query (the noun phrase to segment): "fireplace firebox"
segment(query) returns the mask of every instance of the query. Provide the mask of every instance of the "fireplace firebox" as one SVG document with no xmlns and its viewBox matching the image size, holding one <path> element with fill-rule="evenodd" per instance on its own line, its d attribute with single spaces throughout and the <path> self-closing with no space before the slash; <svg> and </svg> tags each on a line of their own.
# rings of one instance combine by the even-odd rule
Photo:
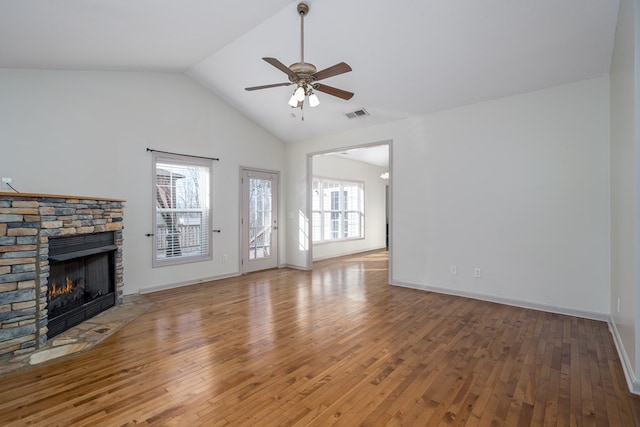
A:
<svg viewBox="0 0 640 427">
<path fill-rule="evenodd" d="M 50 276 L 48 282 L 47 307 L 48 311 L 48 337 L 51 338 L 115 305 L 115 265 L 116 237 L 114 232 L 104 232 L 92 234 L 50 238 L 49 248 Z"/>
</svg>

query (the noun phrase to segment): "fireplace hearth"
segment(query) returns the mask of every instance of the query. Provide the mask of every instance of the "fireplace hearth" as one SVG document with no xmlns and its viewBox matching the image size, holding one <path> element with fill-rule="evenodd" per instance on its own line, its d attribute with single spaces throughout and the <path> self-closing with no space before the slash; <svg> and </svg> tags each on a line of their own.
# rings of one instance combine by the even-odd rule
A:
<svg viewBox="0 0 640 427">
<path fill-rule="evenodd" d="M 54 336 L 115 305 L 114 279 L 115 275 L 114 255 L 117 248 L 115 241 L 115 233 L 111 232 L 75 236 L 52 238 L 49 242 L 50 277 L 48 283 L 47 305 L 49 318 L 48 333 L 49 338 Z"/>
</svg>

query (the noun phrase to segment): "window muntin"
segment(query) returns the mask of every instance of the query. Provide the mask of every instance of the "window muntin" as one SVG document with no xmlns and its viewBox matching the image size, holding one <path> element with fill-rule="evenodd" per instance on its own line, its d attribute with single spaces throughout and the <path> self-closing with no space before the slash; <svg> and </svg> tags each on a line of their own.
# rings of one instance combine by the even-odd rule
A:
<svg viewBox="0 0 640 427">
<path fill-rule="evenodd" d="M 312 205 L 313 241 L 317 243 L 362 238 L 364 237 L 364 184 L 358 182 L 340 181 L 323 178 L 314 177 L 312 188 Z"/>
<path fill-rule="evenodd" d="M 154 153 L 153 161 L 154 227 L 153 266 L 158 266 L 212 259 L 210 242 L 211 236 L 211 200 L 210 193 L 212 160 L 182 156 Z"/>
</svg>

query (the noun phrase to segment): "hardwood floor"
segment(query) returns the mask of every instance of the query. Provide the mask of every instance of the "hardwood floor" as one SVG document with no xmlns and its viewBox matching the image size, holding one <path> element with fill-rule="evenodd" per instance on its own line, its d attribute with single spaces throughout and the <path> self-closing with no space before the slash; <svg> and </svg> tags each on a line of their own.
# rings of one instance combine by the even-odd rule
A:
<svg viewBox="0 0 640 427">
<path fill-rule="evenodd" d="M 640 426 L 640 399 L 628 391 L 610 333 L 605 323 L 387 285 L 387 253 L 377 252 L 316 263 L 314 271 L 274 270 L 150 294 L 156 305 L 139 318 L 87 353 L 3 378 L 0 383 L 0 425 L 174 425 L 179 426 L 274 425 L 537 426 Z"/>
</svg>

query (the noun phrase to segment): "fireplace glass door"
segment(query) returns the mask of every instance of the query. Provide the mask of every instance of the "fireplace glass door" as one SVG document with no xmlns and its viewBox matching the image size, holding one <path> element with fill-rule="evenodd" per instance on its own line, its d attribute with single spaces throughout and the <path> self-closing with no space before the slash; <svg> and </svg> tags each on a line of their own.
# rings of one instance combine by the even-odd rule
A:
<svg viewBox="0 0 640 427">
<path fill-rule="evenodd" d="M 94 234 L 54 238 L 50 239 L 49 249 L 50 273 L 48 284 L 47 302 L 48 314 L 48 339 L 115 305 L 115 255 L 116 247 L 113 233 L 99 233 Z"/>
<path fill-rule="evenodd" d="M 48 300 L 49 318 L 55 318 L 61 314 L 83 305 L 111 292 L 109 288 L 111 281 L 110 257 L 108 253 L 104 253 L 52 264 Z"/>
</svg>

